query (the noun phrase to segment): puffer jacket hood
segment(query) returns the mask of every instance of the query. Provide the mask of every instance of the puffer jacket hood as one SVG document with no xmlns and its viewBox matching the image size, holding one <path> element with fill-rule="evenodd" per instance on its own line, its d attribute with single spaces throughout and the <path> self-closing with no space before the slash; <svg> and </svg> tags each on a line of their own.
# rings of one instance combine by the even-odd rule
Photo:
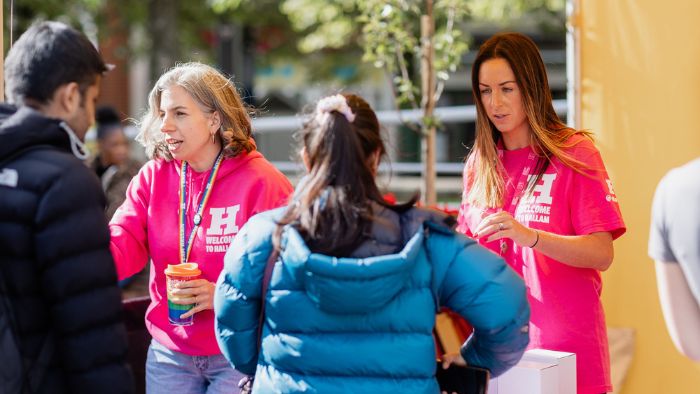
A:
<svg viewBox="0 0 700 394">
<path fill-rule="evenodd" d="M 291 250 L 296 251 L 288 257 L 290 264 L 302 264 L 306 261 L 304 272 L 304 282 L 307 295 L 322 311 L 337 314 L 369 312 L 381 308 L 394 298 L 405 285 L 415 264 L 422 239 L 419 233 L 411 239 L 400 253 L 366 258 L 338 258 L 309 252 L 298 232 L 290 230 L 288 241 Z"/>
<path fill-rule="evenodd" d="M 368 313 L 384 307 L 388 303 L 406 286 L 417 260 L 423 241 L 422 224 L 429 221 L 433 227 L 444 227 L 445 231 L 450 231 L 446 215 L 436 211 L 413 209 L 401 215 L 393 211 L 375 204 L 375 214 L 380 220 L 375 221 L 370 238 L 357 248 L 352 257 L 335 257 L 311 252 L 300 234 L 291 226 L 287 228 L 286 243 L 282 257 L 288 265 L 303 267 L 303 281 L 307 296 L 322 310 L 332 314 Z"/>
<path fill-rule="evenodd" d="M 21 150 L 38 145 L 49 145 L 70 151 L 70 141 L 66 132 L 60 128 L 60 119 L 49 118 L 43 115 L 39 112 L 29 107 L 23 106 L 18 109 L 10 105 L 2 104 L 0 107 L 0 160 L 1 160 Z"/>
</svg>

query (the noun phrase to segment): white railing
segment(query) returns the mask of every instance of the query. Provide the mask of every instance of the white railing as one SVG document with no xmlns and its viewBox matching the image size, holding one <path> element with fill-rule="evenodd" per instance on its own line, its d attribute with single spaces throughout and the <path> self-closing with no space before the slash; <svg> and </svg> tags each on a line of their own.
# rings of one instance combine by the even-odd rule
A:
<svg viewBox="0 0 700 394">
<path fill-rule="evenodd" d="M 302 116 L 274 116 L 254 119 L 253 126 L 255 133 L 276 133 L 281 132 L 290 133 L 299 129 L 302 124 Z M 444 123 L 467 122 L 476 121 L 476 109 L 474 105 L 464 106 L 442 107 L 435 109 L 435 115 Z M 395 126 L 407 122 L 418 122 L 422 117 L 422 111 L 417 109 L 399 111 L 393 110 L 377 111 L 378 119 L 383 126 Z M 408 162 L 395 162 L 388 165 L 382 164 L 379 169 L 380 172 L 390 172 L 396 174 L 420 173 L 422 169 L 422 163 Z M 462 163 L 443 162 L 435 164 L 436 171 L 441 174 L 461 174 L 463 167 Z M 274 161 L 274 165 L 283 172 L 298 172 L 302 169 L 299 163 L 287 161 Z M 554 100 L 553 104 L 556 112 L 561 116 L 567 114 L 567 100 Z"/>
</svg>

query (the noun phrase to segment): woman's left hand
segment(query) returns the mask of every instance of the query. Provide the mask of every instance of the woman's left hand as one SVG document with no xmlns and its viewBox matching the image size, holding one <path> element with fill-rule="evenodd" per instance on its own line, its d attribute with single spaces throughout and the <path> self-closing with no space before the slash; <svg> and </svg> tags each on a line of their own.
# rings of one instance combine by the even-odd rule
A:
<svg viewBox="0 0 700 394">
<path fill-rule="evenodd" d="M 473 233 L 475 238 L 480 239 L 487 237 L 486 241 L 489 242 L 505 238 L 510 238 L 518 245 L 522 247 L 529 247 L 534 244 L 537 238 L 536 231 L 521 224 L 509 213 L 505 211 L 501 211 L 489 215 L 483 218 Z"/>
<path fill-rule="evenodd" d="M 181 319 L 185 319 L 201 311 L 209 309 L 213 309 L 213 301 L 215 289 L 215 284 L 204 279 L 194 279 L 196 280 L 185 281 L 177 283 L 175 288 L 171 290 L 171 295 L 182 297 L 192 297 L 194 300 L 194 307 L 190 310 L 180 316 Z"/>
</svg>

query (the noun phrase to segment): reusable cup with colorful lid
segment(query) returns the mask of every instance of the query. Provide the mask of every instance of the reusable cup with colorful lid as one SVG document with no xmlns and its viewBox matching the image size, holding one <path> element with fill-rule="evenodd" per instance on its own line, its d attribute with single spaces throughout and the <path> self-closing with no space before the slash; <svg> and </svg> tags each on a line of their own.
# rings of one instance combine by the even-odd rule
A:
<svg viewBox="0 0 700 394">
<path fill-rule="evenodd" d="M 180 296 L 172 294 L 176 284 L 200 278 L 201 272 L 197 263 L 188 262 L 174 265 L 168 265 L 164 272 L 166 276 L 168 307 L 168 316 L 170 324 L 181 326 L 188 326 L 193 324 L 194 320 L 194 315 L 184 319 L 179 317 L 194 307 L 194 297 L 190 295 L 186 296 Z M 191 301 L 190 303 L 184 304 L 175 303 L 172 301 Z"/>
</svg>

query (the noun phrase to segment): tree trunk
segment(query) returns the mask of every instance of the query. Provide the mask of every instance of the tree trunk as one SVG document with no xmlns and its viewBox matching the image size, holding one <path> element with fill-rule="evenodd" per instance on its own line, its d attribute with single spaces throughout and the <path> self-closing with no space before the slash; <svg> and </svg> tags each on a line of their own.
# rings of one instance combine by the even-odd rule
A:
<svg viewBox="0 0 700 394">
<path fill-rule="evenodd" d="M 253 96 L 255 65 L 255 44 L 250 27 L 232 22 L 227 22 L 217 27 L 218 44 L 217 53 L 217 58 L 220 69 L 226 74 L 233 77 L 235 85 L 241 90 L 242 99 L 249 105 L 254 105 Z"/>
<path fill-rule="evenodd" d="M 423 203 L 427 206 L 435 206 L 437 202 L 437 195 L 435 187 L 436 179 L 435 160 L 436 138 L 435 134 L 436 132 L 436 127 L 423 127 L 424 136 L 421 141 L 422 149 L 423 171 L 423 188 L 422 192 L 423 198 Z"/>
<path fill-rule="evenodd" d="M 151 81 L 151 85 L 167 70 L 175 65 L 175 61 L 180 59 L 178 36 L 179 38 L 178 29 L 179 0 L 148 0 L 148 12 L 150 23 L 147 23 L 148 34 L 152 39 L 152 45 L 149 56 L 149 62 Z"/>
<path fill-rule="evenodd" d="M 422 127 L 421 150 L 421 157 L 423 164 L 422 178 L 423 181 L 421 193 L 423 203 L 428 206 L 432 206 L 436 205 L 437 199 L 435 187 L 436 176 L 435 165 L 435 135 L 436 131 L 433 115 L 435 104 L 435 73 L 433 63 L 434 50 L 433 45 L 434 23 L 432 5 L 432 0 L 426 0 L 426 15 L 421 15 L 421 42 L 422 50 L 421 59 L 422 105 L 424 118 Z"/>
</svg>

